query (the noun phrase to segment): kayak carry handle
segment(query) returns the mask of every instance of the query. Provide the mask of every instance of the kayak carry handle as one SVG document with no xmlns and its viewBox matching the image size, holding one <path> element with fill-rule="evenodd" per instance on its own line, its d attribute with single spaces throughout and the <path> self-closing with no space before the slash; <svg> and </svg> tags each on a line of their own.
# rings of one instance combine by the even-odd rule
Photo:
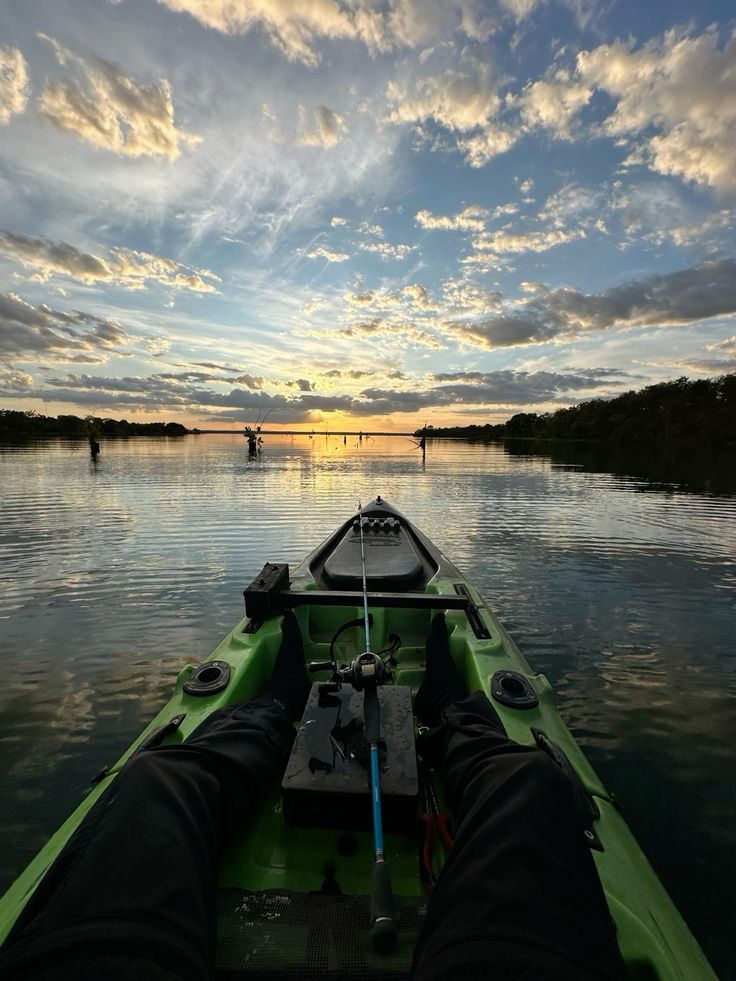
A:
<svg viewBox="0 0 736 981">
<path fill-rule="evenodd" d="M 397 942 L 398 933 L 395 918 L 394 903 L 391 880 L 390 871 L 386 862 L 382 860 L 374 862 L 373 875 L 373 884 L 371 902 L 371 939 L 374 947 L 377 951 L 385 953 L 394 949 Z"/>
</svg>

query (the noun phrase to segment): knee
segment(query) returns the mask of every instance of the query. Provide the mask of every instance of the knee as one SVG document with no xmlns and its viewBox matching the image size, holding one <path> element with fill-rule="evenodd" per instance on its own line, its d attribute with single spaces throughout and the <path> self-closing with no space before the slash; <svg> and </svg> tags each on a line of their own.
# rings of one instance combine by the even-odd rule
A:
<svg viewBox="0 0 736 981">
<path fill-rule="evenodd" d="M 572 801 L 572 790 L 569 778 L 552 758 L 541 749 L 530 748 L 521 758 L 517 775 L 518 781 L 524 788 L 526 794 L 532 799 L 538 801 L 540 806 L 547 804 Z"/>
</svg>

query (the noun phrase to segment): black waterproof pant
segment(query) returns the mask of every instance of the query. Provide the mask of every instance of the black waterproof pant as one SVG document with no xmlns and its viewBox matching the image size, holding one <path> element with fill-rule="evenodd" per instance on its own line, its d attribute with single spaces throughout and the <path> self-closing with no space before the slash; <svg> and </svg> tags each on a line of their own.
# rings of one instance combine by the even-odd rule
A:
<svg viewBox="0 0 736 981">
<path fill-rule="evenodd" d="M 216 712 L 183 744 L 146 750 L 130 761 L 91 810 L 42 881 L 0 953 L 0 978 L 46 981 L 204 981 L 210 977 L 215 938 L 216 871 L 219 851 L 230 835 L 247 820 L 284 768 L 294 736 L 293 727 L 278 703 L 265 696 L 245 705 Z M 487 698 L 479 692 L 446 710 L 444 724 L 433 734 L 456 827 L 455 844 L 438 881 L 416 949 L 413 968 L 416 981 L 492 981 L 623 981 L 626 975 L 597 873 L 582 835 L 567 778 L 543 751 L 510 742 Z"/>
</svg>

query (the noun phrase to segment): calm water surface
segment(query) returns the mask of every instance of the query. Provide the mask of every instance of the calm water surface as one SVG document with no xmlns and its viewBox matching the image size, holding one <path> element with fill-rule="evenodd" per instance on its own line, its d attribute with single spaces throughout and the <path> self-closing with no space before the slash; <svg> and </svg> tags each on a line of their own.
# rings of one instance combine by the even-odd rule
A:
<svg viewBox="0 0 736 981">
<path fill-rule="evenodd" d="M 2 663 L 0 754 L 3 805 L 0 817 L 0 887 L 5 888 L 78 801 L 93 774 L 120 754 L 167 699 L 179 667 L 205 658 L 242 613 L 242 589 L 267 560 L 296 563 L 357 506 L 379 493 L 398 506 L 468 573 L 503 620 L 535 669 L 547 675 L 558 693 L 561 711 L 606 784 L 617 795 L 638 839 L 722 977 L 734 977 L 736 835 L 734 613 L 736 602 L 736 473 L 727 459 L 667 460 L 588 448 L 431 441 L 424 466 L 408 438 L 313 438 L 269 437 L 261 459 L 249 461 L 242 436 L 107 441 L 95 466 L 85 444 L 63 441 L 0 447 L 0 640 Z"/>
</svg>

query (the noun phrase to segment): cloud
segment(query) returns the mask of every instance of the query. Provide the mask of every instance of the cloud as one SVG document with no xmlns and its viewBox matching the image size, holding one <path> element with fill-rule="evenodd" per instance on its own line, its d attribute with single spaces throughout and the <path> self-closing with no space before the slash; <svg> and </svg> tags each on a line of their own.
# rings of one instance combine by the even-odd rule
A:
<svg viewBox="0 0 736 981">
<path fill-rule="evenodd" d="M 439 351 L 445 346 L 434 335 L 412 320 L 400 317 L 374 317 L 369 319 L 354 322 L 348 326 L 340 329 L 339 334 L 349 337 L 389 337 L 397 347 L 421 347 Z"/>
<path fill-rule="evenodd" d="M 417 224 L 423 228 L 433 230 L 438 229 L 449 230 L 482 231 L 485 227 L 485 219 L 490 215 L 487 210 L 477 205 L 470 205 L 458 214 L 449 216 L 433 215 L 429 210 L 420 210 L 415 217 Z"/>
<path fill-rule="evenodd" d="M 368 291 L 351 294 L 346 295 L 345 299 L 347 303 L 353 306 L 369 306 L 373 304 L 375 299 L 375 293 Z"/>
<path fill-rule="evenodd" d="M 488 350 L 560 339 L 568 340 L 592 332 L 617 328 L 674 326 L 694 324 L 702 320 L 736 313 L 736 261 L 728 259 L 711 263 L 614 287 L 599 294 L 586 294 L 571 288 L 548 289 L 537 284 L 527 299 L 506 304 L 499 315 L 483 320 L 443 323 L 442 330 L 462 343 Z"/>
<path fill-rule="evenodd" d="M 229 34 L 243 34 L 258 28 L 287 59 L 315 67 L 322 59 L 315 46 L 319 40 L 351 40 L 364 44 L 372 55 L 402 47 L 414 47 L 427 43 L 434 37 L 447 37 L 457 29 L 473 40 L 486 41 L 494 26 L 477 13 L 477 3 L 473 0 L 394 0 L 386 7 L 360 2 L 332 0 L 314 0 L 297 4 L 289 0 L 157 0 L 172 11 L 188 13 L 205 26 Z"/>
<path fill-rule="evenodd" d="M 736 355 L 736 334 L 720 342 L 716 342 L 707 346 L 707 349 L 711 351 L 716 351 L 723 352 L 730 355 Z"/>
<path fill-rule="evenodd" d="M 0 46 L 0 125 L 7 124 L 13 116 L 24 111 L 28 101 L 30 89 L 26 60 L 19 49 L 8 46 Z"/>
<path fill-rule="evenodd" d="M 539 6 L 541 6 L 544 0 L 499 0 L 499 5 L 514 17 L 517 22 L 519 22 L 527 17 Z"/>
<path fill-rule="evenodd" d="M 312 259 L 322 258 L 329 262 L 344 262 L 350 258 L 349 254 L 337 251 L 323 245 L 319 245 L 306 254 L 306 257 Z"/>
<path fill-rule="evenodd" d="M 405 259 L 417 246 L 405 244 L 391 244 L 383 242 L 361 242 L 358 247 L 363 251 L 378 254 L 383 260 L 393 259 L 401 261 Z"/>
<path fill-rule="evenodd" d="M 84 283 L 108 282 L 129 289 L 142 289 L 148 281 L 158 282 L 168 287 L 182 288 L 201 293 L 217 292 L 213 282 L 220 282 L 213 272 L 187 267 L 173 260 L 143 252 L 120 248 L 112 250 L 112 254 L 106 258 L 83 252 L 64 242 L 55 242 L 0 230 L 0 253 L 21 264 L 24 268 L 34 270 L 34 279 L 44 281 L 54 274 L 65 275 Z"/>
<path fill-rule="evenodd" d="M 65 361 L 96 363 L 106 361 L 114 351 L 130 339 L 121 327 L 112 321 L 79 311 L 67 313 L 51 309 L 45 305 L 34 306 L 13 293 L 0 293 L 0 352 L 12 360 L 23 360 L 28 357 Z"/>
<path fill-rule="evenodd" d="M 474 168 L 479 168 L 483 166 L 496 156 L 504 153 L 513 147 L 521 133 L 508 126 L 488 124 L 480 134 L 458 139 L 458 148 L 465 153 L 467 162 Z"/>
<path fill-rule="evenodd" d="M 545 230 L 516 233 L 504 230 L 482 233 L 474 238 L 472 243 L 477 252 L 462 258 L 461 263 L 467 265 L 476 265 L 486 268 L 495 268 L 498 256 L 507 254 L 539 253 L 586 236 L 583 228 L 567 230 L 553 228 Z"/>
<path fill-rule="evenodd" d="M 443 285 L 443 293 L 446 305 L 450 312 L 456 314 L 460 313 L 471 314 L 486 314 L 497 309 L 503 304 L 504 294 L 499 291 L 490 291 L 464 280 L 448 280 Z"/>
<path fill-rule="evenodd" d="M 332 227 L 338 227 L 343 226 L 347 224 L 347 219 L 343 217 L 339 216 L 335 216 L 331 218 L 330 223 Z"/>
<path fill-rule="evenodd" d="M 464 133 L 487 125 L 500 108 L 501 101 L 487 65 L 477 64 L 472 72 L 449 69 L 440 75 L 428 76 L 417 80 L 411 88 L 392 81 L 388 85 L 386 93 L 387 100 L 393 107 L 386 118 L 388 122 L 396 124 L 433 122 L 452 131 Z"/>
<path fill-rule="evenodd" d="M 619 219 L 624 231 L 624 242 L 629 243 L 639 238 L 658 245 L 668 241 L 679 247 L 696 244 L 713 254 L 719 252 L 734 225 L 734 209 L 728 208 L 706 211 L 683 194 L 681 188 L 669 180 L 650 179 L 640 183 L 629 183 L 625 189 L 617 188 L 610 202 Z"/>
<path fill-rule="evenodd" d="M 180 156 L 180 146 L 191 147 L 200 141 L 200 137 L 176 128 L 170 84 L 165 79 L 146 85 L 138 83 L 124 73 L 120 67 L 95 56 L 86 56 L 73 52 L 54 39 L 43 34 L 39 36 L 50 43 L 60 64 L 78 73 L 81 81 L 48 81 L 39 99 L 39 114 L 60 129 L 74 134 L 95 147 L 129 157 L 160 156 L 173 160 Z"/>
<path fill-rule="evenodd" d="M 538 214 L 540 220 L 550 224 L 557 228 L 565 227 L 572 218 L 578 225 L 582 223 L 591 215 L 599 216 L 604 210 L 605 206 L 604 196 L 601 190 L 583 187 L 574 183 L 568 183 L 555 193 L 549 196 Z"/>
<path fill-rule="evenodd" d="M 569 394 L 620 385 L 624 374 L 615 368 L 569 370 L 559 372 L 503 370 L 488 372 L 450 372 L 431 375 L 432 379 L 443 383 L 424 390 L 408 390 L 367 389 L 360 393 L 362 397 L 369 400 L 375 413 L 412 412 L 431 407 L 447 407 L 477 405 L 526 405 L 571 400 Z"/>
<path fill-rule="evenodd" d="M 425 126 L 430 123 L 446 128 L 455 138 L 457 148 L 465 154 L 466 161 L 473 167 L 481 167 L 493 157 L 510 149 L 516 142 L 521 134 L 518 127 L 511 127 L 495 119 L 503 109 L 503 101 L 499 93 L 499 83 L 493 76 L 488 63 L 476 62 L 462 70 L 451 68 L 440 74 L 417 79 L 410 85 L 389 81 L 386 96 L 392 107 L 385 121 L 395 124 L 414 124 L 426 138 Z"/>
<path fill-rule="evenodd" d="M 301 126 L 296 139 L 297 145 L 310 146 L 317 146 L 327 149 L 333 147 L 340 141 L 347 130 L 343 117 L 337 113 L 323 105 L 307 110 L 300 108 Z"/>
<path fill-rule="evenodd" d="M 578 57 L 578 71 L 582 77 L 618 100 L 616 109 L 605 122 L 605 129 L 612 135 L 636 134 L 653 127 L 658 131 L 645 144 L 649 165 L 653 170 L 724 190 L 736 191 L 736 173 L 733 167 L 733 148 L 736 143 L 736 40 L 735 36 L 719 51 L 717 30 L 712 27 L 699 36 L 690 36 L 673 29 L 635 52 L 632 43 L 603 45 L 591 52 L 582 52 Z"/>
<path fill-rule="evenodd" d="M 528 85 L 515 99 L 520 110 L 521 116 L 527 128 L 543 127 L 553 130 L 556 138 L 568 140 L 572 138 L 571 126 L 580 110 L 589 103 L 592 93 L 592 89 L 589 83 L 581 80 L 565 69 L 557 68 L 548 79 L 540 79 Z"/>
<path fill-rule="evenodd" d="M 27 395 L 29 389 L 31 389 L 33 384 L 33 376 L 27 373 L 4 367 L 0 365 L 0 390 L 7 394 L 9 392 Z"/>
<path fill-rule="evenodd" d="M 403 287 L 401 291 L 402 296 L 408 300 L 412 306 L 426 310 L 432 310 L 437 309 L 437 305 L 430 296 L 425 286 L 417 284 L 410 284 Z"/>
<path fill-rule="evenodd" d="M 589 103 L 595 92 L 603 92 L 616 104 L 598 128 L 602 134 L 634 143 L 628 163 L 646 163 L 652 170 L 726 192 L 736 192 L 736 171 L 731 163 L 736 142 L 736 36 L 719 49 L 717 27 L 713 27 L 698 35 L 674 29 L 636 49 L 634 41 L 608 43 L 578 54 L 574 72 L 558 68 L 550 78 L 537 81 L 524 89 L 517 99 L 526 127 L 547 127 L 559 140 L 572 137 L 575 117 Z"/>
</svg>

